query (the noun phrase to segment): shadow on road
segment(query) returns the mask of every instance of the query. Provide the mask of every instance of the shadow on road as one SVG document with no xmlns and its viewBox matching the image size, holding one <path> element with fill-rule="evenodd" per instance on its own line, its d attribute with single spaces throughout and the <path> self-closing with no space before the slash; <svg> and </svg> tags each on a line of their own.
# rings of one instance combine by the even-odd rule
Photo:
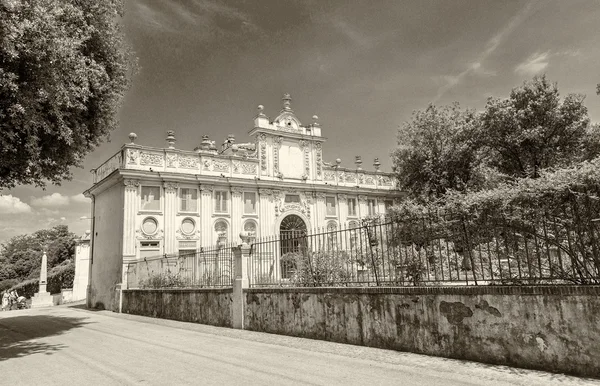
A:
<svg viewBox="0 0 600 386">
<path fill-rule="evenodd" d="M 12 317 L 0 318 L 0 361 L 41 353 L 48 355 L 67 347 L 62 344 L 53 344 L 37 341 L 36 340 L 42 338 L 62 334 L 72 329 L 80 327 L 88 323 L 85 318 L 77 318 L 47 315 L 22 315 Z"/>
</svg>

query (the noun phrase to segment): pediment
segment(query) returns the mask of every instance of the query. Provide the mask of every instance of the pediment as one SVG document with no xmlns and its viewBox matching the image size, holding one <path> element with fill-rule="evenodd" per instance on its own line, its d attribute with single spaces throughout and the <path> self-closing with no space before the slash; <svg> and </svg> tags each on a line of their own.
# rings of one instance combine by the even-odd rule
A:
<svg viewBox="0 0 600 386">
<path fill-rule="evenodd" d="M 292 132 L 297 132 L 302 131 L 300 122 L 293 112 L 283 111 L 274 121 L 274 125 L 277 130 Z"/>
</svg>

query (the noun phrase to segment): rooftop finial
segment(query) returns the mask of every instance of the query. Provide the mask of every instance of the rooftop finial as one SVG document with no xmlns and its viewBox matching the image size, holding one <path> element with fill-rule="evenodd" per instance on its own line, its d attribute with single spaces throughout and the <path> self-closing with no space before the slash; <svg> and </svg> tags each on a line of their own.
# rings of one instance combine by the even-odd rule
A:
<svg viewBox="0 0 600 386">
<path fill-rule="evenodd" d="M 291 106 L 291 97 L 289 93 L 285 93 L 283 96 L 282 100 L 283 102 L 283 109 L 286 111 L 292 111 Z"/>
<path fill-rule="evenodd" d="M 175 137 L 175 132 L 172 130 L 168 130 L 167 132 L 167 136 L 166 141 L 168 142 L 169 146 L 169 148 L 173 149 L 176 140 Z"/>
<path fill-rule="evenodd" d="M 355 163 L 357 167 L 358 170 L 362 170 L 362 166 L 361 168 L 362 162 L 362 157 L 357 155 L 356 157 L 355 155 Z"/>
<path fill-rule="evenodd" d="M 264 106 L 262 105 L 258 105 L 258 116 L 265 116 L 264 113 Z"/>
<path fill-rule="evenodd" d="M 131 132 L 128 137 L 129 137 L 129 138 L 131 142 L 131 144 L 134 144 L 137 137 L 136 133 L 132 132 Z"/>
<path fill-rule="evenodd" d="M 380 171 L 381 162 L 380 164 L 379 158 L 375 158 L 374 160 L 374 164 L 373 164 L 375 168 L 376 171 Z"/>
</svg>

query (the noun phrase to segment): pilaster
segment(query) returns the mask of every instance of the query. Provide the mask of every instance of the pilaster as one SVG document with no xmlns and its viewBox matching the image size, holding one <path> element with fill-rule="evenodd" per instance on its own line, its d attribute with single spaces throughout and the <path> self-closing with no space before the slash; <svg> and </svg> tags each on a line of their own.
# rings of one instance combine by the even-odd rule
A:
<svg viewBox="0 0 600 386">
<path fill-rule="evenodd" d="M 124 216 L 123 221 L 123 260 L 134 260 L 136 257 L 136 220 L 139 203 L 138 196 L 139 180 L 126 179 L 123 181 L 125 186 L 124 193 L 123 212 Z"/>
<path fill-rule="evenodd" d="M 326 197 L 325 193 L 319 192 L 317 192 L 316 195 L 316 227 L 321 226 L 325 223 L 326 211 L 325 197 Z"/>
<path fill-rule="evenodd" d="M 339 227 L 343 227 L 347 220 L 348 215 L 347 198 L 346 194 L 338 194 L 337 200 L 338 204 L 339 222 L 340 222 Z"/>
<path fill-rule="evenodd" d="M 164 251 L 165 254 L 174 254 L 178 251 L 176 238 L 178 202 L 177 201 L 178 184 L 173 182 L 164 182 L 164 189 L 165 201 L 164 210 L 164 237 L 165 242 Z"/>
<path fill-rule="evenodd" d="M 204 184 L 200 186 L 200 198 L 201 232 L 201 245 L 206 247 L 212 245 L 212 234 L 214 233 L 212 227 L 212 196 L 214 188 L 212 185 L 204 185 Z M 216 245 L 216 239 L 215 242 Z"/>
<path fill-rule="evenodd" d="M 260 233 L 261 237 L 273 235 L 275 232 L 273 228 L 273 218 L 274 216 L 272 208 L 273 206 L 273 194 L 272 190 L 268 189 L 259 189 L 259 223 Z"/>
<path fill-rule="evenodd" d="M 235 240 L 242 230 L 243 201 L 242 194 L 243 196 L 243 189 L 240 187 L 231 187 L 231 231 L 232 239 Z"/>
<path fill-rule="evenodd" d="M 359 195 L 358 198 L 358 214 L 360 218 L 364 218 L 364 217 L 368 216 L 367 197 L 368 196 L 363 195 Z"/>
</svg>

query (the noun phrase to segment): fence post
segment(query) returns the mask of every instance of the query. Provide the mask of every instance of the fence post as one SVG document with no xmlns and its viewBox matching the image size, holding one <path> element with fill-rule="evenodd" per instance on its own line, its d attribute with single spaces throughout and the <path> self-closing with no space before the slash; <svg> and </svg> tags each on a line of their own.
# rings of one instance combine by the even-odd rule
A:
<svg viewBox="0 0 600 386">
<path fill-rule="evenodd" d="M 234 253 L 234 267 L 235 277 L 233 285 L 232 323 L 232 327 L 238 329 L 244 329 L 244 306 L 245 302 L 244 293 L 245 289 L 249 288 L 248 271 L 248 262 L 250 250 L 250 245 L 248 244 L 249 238 L 248 232 L 241 232 L 239 237 L 243 240 L 241 246 L 233 247 L 232 249 Z"/>
</svg>

